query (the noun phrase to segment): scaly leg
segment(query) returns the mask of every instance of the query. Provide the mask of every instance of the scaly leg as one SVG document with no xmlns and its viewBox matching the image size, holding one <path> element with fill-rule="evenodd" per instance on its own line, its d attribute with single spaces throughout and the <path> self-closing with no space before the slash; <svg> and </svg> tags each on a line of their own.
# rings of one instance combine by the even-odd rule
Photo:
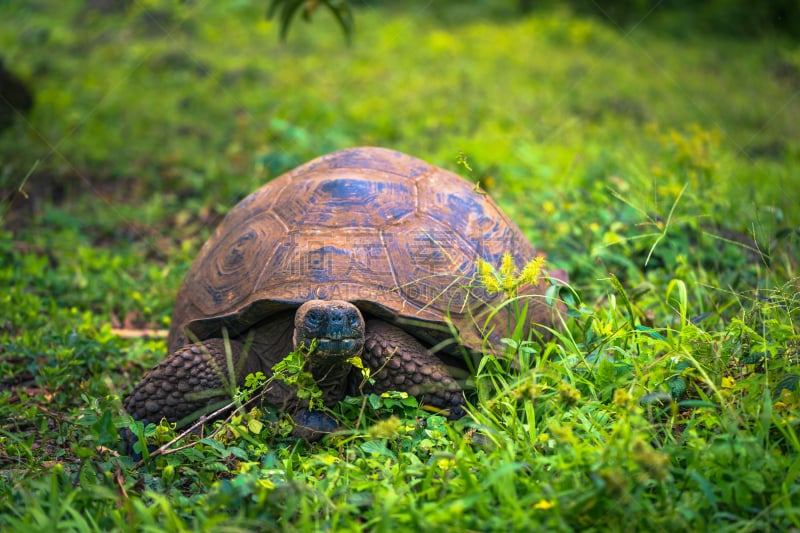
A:
<svg viewBox="0 0 800 533">
<path fill-rule="evenodd" d="M 423 403 L 450 410 L 450 418 L 458 418 L 464 415 L 462 407 L 464 403 L 463 391 L 446 364 L 438 357 L 432 354 L 414 337 L 397 327 L 379 320 L 371 320 L 366 323 L 365 342 L 362 358 L 365 366 L 369 368 L 375 381 L 374 385 L 365 385 L 363 391 L 380 393 L 393 390 L 406 392 L 418 398 Z"/>
<path fill-rule="evenodd" d="M 240 342 L 231 339 L 230 346 L 236 375 L 233 384 L 230 383 L 231 370 L 228 366 L 223 339 L 209 339 L 202 342 L 184 346 L 171 354 L 150 371 L 144 377 L 124 400 L 124 408 L 133 418 L 147 422 L 158 422 L 163 418 L 175 422 L 194 414 L 200 415 L 217 404 L 221 406 L 226 401 L 230 401 L 230 392 L 244 374 L 240 357 L 243 348 Z"/>
</svg>

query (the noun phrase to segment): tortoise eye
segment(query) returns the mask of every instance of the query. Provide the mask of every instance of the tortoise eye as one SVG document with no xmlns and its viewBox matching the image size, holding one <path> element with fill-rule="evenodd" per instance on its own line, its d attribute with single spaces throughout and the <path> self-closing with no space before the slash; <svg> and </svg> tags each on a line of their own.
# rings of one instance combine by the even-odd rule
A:
<svg viewBox="0 0 800 533">
<path fill-rule="evenodd" d="M 360 325 L 362 321 L 360 316 L 355 312 L 351 312 L 347 314 L 347 322 L 349 327 L 356 328 Z"/>
<path fill-rule="evenodd" d="M 308 326 L 314 328 L 318 327 L 321 323 L 323 319 L 323 315 L 319 311 L 313 310 L 307 313 L 305 317 L 305 321 Z"/>
</svg>

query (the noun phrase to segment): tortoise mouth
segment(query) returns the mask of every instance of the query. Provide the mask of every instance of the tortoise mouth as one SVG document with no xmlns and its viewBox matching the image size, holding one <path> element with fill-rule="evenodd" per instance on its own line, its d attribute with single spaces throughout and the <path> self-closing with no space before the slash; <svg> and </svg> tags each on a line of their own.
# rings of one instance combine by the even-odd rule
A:
<svg viewBox="0 0 800 533">
<path fill-rule="evenodd" d="M 361 354 L 363 346 L 363 338 L 335 338 L 316 337 L 316 348 L 312 356 L 332 357 L 330 358 L 338 357 L 347 358 Z"/>
</svg>

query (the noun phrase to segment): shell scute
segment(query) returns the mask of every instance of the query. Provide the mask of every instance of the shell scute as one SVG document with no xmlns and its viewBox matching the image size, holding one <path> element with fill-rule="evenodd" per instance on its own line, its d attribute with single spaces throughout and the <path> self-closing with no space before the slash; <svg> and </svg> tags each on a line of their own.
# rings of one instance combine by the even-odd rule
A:
<svg viewBox="0 0 800 533">
<path fill-rule="evenodd" d="M 413 182 L 403 178 L 383 177 L 379 180 L 361 171 L 336 171 L 319 176 L 307 174 L 293 180 L 292 186 L 285 189 L 278 198 L 273 210 L 290 228 L 305 226 L 312 226 L 322 228 L 358 228 L 379 227 L 388 222 L 400 219 L 414 212 L 416 203 L 416 189 Z"/>
</svg>

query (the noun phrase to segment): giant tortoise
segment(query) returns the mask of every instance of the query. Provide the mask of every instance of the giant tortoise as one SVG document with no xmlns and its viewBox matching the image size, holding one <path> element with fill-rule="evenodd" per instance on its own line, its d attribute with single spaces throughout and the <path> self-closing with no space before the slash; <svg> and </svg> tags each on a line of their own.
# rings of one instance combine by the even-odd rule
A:
<svg viewBox="0 0 800 533">
<path fill-rule="evenodd" d="M 511 253 L 519 266 L 537 257 L 537 252 L 517 227 L 481 189 L 454 174 L 398 152 L 380 148 L 354 148 L 322 156 L 265 184 L 234 207 L 207 241 L 190 268 L 176 299 L 168 340 L 168 356 L 142 379 L 124 401 L 125 408 L 135 419 L 152 422 L 175 421 L 206 411 L 219 402 L 232 378 L 240 385 L 247 374 L 259 371 L 271 376 L 273 366 L 299 345 L 315 348 L 306 364 L 323 393 L 325 405 L 362 392 L 404 391 L 457 417 L 463 414 L 464 394 L 453 368 L 464 367 L 464 354 L 480 354 L 501 348 L 500 338 L 510 335 L 509 306 L 502 306 L 500 295 L 487 292 L 476 279 L 476 260 L 498 264 L 505 253 Z M 544 295 L 556 278 L 566 282 L 566 273 L 554 270 L 537 283 L 520 287 L 520 294 L 530 296 L 526 320 L 542 332 L 554 325 L 562 307 L 548 304 Z M 267 400 L 293 415 L 298 424 L 317 430 L 324 424 L 308 414 L 307 405 L 285 384 L 275 381 L 265 395 Z M 347 361 L 359 355 L 375 381 L 363 384 L 361 373 Z M 234 371 L 227 364 L 222 329 L 229 333 Z M 244 349 L 247 336 L 253 341 Z"/>
</svg>

